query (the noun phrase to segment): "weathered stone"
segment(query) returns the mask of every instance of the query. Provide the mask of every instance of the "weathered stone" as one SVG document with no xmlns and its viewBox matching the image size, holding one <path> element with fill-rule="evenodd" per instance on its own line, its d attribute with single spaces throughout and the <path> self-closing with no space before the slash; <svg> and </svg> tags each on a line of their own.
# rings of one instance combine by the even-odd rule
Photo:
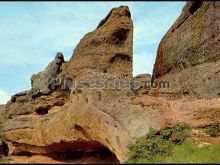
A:
<svg viewBox="0 0 220 165">
<path fill-rule="evenodd" d="M 142 94 L 148 94 L 149 91 L 151 87 L 151 75 L 149 74 L 141 74 L 137 75 L 137 76 L 133 78 L 133 84 L 134 84 L 132 89 L 134 89 L 132 90 L 136 92 L 136 93 L 141 95 Z"/>
<path fill-rule="evenodd" d="M 98 80 L 96 79 L 112 80 L 120 78 L 132 79 L 132 54 L 133 26 L 128 7 L 121 6 L 121 7 L 112 9 L 106 19 L 102 21 L 94 32 L 89 33 L 80 41 L 75 50 L 73 56 L 67 64 L 59 60 L 58 54 L 53 62 L 52 61 L 44 71 L 32 77 L 32 89 L 30 94 L 19 94 L 14 101 L 8 104 L 6 110 L 6 123 L 4 128 L 5 134 L 5 138 L 10 142 L 10 153 L 14 154 L 23 153 L 44 154 L 50 152 L 57 152 L 59 148 L 53 148 L 49 151 L 46 149 L 54 144 L 61 145 L 61 141 L 75 147 L 70 150 L 93 150 L 104 146 L 117 156 L 120 161 L 126 160 L 127 145 L 133 139 L 130 137 L 136 136 L 135 131 L 140 125 L 134 127 L 129 121 L 129 117 L 128 113 L 132 113 L 134 107 L 123 106 L 130 100 L 129 96 L 133 94 L 128 90 L 117 90 L 113 89 L 105 90 L 88 89 L 88 85 L 81 89 L 77 89 L 69 95 L 67 91 L 56 89 L 47 95 L 41 94 L 47 92 L 50 81 L 53 76 L 60 78 L 67 77 L 74 80 L 87 79 Z M 150 127 L 155 125 L 150 123 L 140 127 L 146 130 Z M 134 133 L 130 133 L 126 129 L 131 129 Z M 125 121 L 123 115 L 128 116 Z M 119 112 L 123 109 L 123 113 Z M 148 123 L 150 119 L 145 121 Z M 129 126 L 127 128 L 123 125 Z"/>
<path fill-rule="evenodd" d="M 94 150 L 98 148 L 89 148 L 92 146 L 86 144 L 92 144 L 97 141 L 98 142 L 109 149 L 113 153 L 117 156 L 118 160 L 122 162 L 126 160 L 127 146 L 134 139 L 143 135 L 147 132 L 150 127 L 159 128 L 163 121 L 159 122 L 159 116 L 154 115 L 153 111 L 148 110 L 148 107 L 143 108 L 138 105 L 134 105 L 130 104 L 130 93 L 127 97 L 126 91 L 114 90 L 99 91 L 90 89 L 84 89 L 81 93 L 75 94 L 71 94 L 70 101 L 60 107 L 53 107 L 48 111 L 55 111 L 49 114 L 35 116 L 35 117 L 28 115 L 29 117 L 21 116 L 16 121 L 16 127 L 9 123 L 15 123 L 15 121 L 7 120 L 5 131 L 5 139 L 18 143 L 10 147 L 11 149 L 15 147 L 15 151 L 11 150 L 12 154 L 21 152 L 28 151 L 34 154 L 40 154 L 47 153 L 46 148 L 54 144 L 58 144 L 62 141 L 79 147 L 72 148 L 73 151 L 77 149 L 80 150 Z M 52 152 L 59 152 L 55 147 Z M 25 149 L 22 145 L 30 146 Z M 82 141 L 86 145 L 79 145 Z M 26 121 L 25 122 L 21 120 L 22 118 Z M 160 105 L 155 105 L 159 107 Z"/>
<path fill-rule="evenodd" d="M 116 76 L 132 78 L 132 58 L 133 36 L 133 25 L 128 7 L 124 6 L 120 6 L 119 8 L 113 8 L 104 20 L 100 22 L 96 30 L 87 34 L 81 39 L 79 44 L 77 45 L 75 49 L 72 57 L 68 63 L 66 71 L 66 75 L 71 78 L 82 79 L 89 74 L 86 73 L 88 70 L 92 70 L 105 73 L 109 73 Z"/>
<path fill-rule="evenodd" d="M 68 99 L 69 95 L 68 97 L 69 92 L 67 91 L 54 91 L 53 93 L 49 94 L 45 94 L 45 95 L 40 93 L 38 96 L 33 98 L 33 96 L 31 92 L 27 92 L 29 93 L 28 95 L 18 96 L 17 96 L 15 101 L 13 102 L 10 101 L 6 106 L 5 113 L 6 114 L 4 114 L 6 118 L 12 118 L 21 115 L 27 115 L 32 114 L 36 112 L 40 114 L 43 114 L 39 112 L 41 108 L 39 107 L 51 107 L 49 108 L 48 109 L 48 111 L 45 111 L 46 114 L 49 110 L 52 107 L 55 106 L 63 105 Z"/>
<path fill-rule="evenodd" d="M 169 92 L 176 94 L 183 95 L 183 93 L 200 97 L 214 97 L 218 96 L 220 86 L 219 81 L 220 83 L 220 56 L 219 52 L 220 48 L 220 37 L 219 33 L 220 29 L 220 12 L 219 8 L 220 4 L 219 2 L 210 2 L 197 1 L 193 2 L 188 2 L 183 9 L 182 13 L 171 28 L 170 28 L 161 41 L 158 49 L 157 56 L 153 73 L 153 77 L 154 81 L 170 81 L 170 89 L 162 90 L 159 92 Z"/>
<path fill-rule="evenodd" d="M 58 52 L 56 55 L 55 59 L 48 65 L 44 71 L 34 75 L 31 77 L 32 85 L 32 90 L 39 90 L 41 92 L 48 92 L 50 91 L 49 87 L 48 89 L 49 83 L 52 78 L 56 78 L 61 71 L 61 67 L 64 62 L 64 58 L 62 53 Z"/>
</svg>

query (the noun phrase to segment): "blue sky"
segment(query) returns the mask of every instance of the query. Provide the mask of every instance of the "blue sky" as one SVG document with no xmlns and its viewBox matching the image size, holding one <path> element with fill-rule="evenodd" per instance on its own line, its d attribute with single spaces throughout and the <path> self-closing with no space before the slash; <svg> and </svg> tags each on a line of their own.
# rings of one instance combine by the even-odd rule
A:
<svg viewBox="0 0 220 165">
<path fill-rule="evenodd" d="M 64 55 L 66 61 L 70 58 L 76 45 L 85 34 L 94 30 L 97 26 L 101 19 L 103 19 L 113 7 L 117 7 L 121 5 L 127 5 L 130 9 L 134 25 L 133 72 L 134 76 L 141 73 L 152 73 L 153 66 L 155 59 L 158 45 L 162 37 L 175 21 L 181 12 L 185 2 L 102 2 L 97 2 L 1 2 L 0 5 L 0 53 L 0 75 L 1 79 L 0 84 L 0 104 L 6 103 L 9 99 L 11 95 L 21 91 L 31 89 L 31 84 L 30 77 L 34 74 L 44 69 L 50 61 L 54 58 L 57 51 L 61 51 Z"/>
</svg>

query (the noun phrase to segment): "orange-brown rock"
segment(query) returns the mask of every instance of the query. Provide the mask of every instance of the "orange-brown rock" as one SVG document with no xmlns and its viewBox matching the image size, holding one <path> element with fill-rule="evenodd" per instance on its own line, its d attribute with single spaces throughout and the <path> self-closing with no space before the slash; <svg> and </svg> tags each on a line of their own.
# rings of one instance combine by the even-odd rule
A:
<svg viewBox="0 0 220 165">
<path fill-rule="evenodd" d="M 117 159 L 122 162 L 126 159 L 127 147 L 134 139 L 143 135 L 148 131 L 149 127 L 160 128 L 161 122 L 163 122 L 150 107 L 144 107 L 140 104 L 131 104 L 130 96 L 129 92 L 118 91 L 116 90 L 98 91 L 90 89 L 84 89 L 82 92 L 76 93 L 70 95 L 70 101 L 63 106 L 59 107 L 52 107 L 48 113 L 44 115 L 21 115 L 18 117 L 10 119 L 6 121 L 4 130 L 5 138 L 10 142 L 10 152 L 14 155 L 23 153 L 44 154 L 53 154 L 57 152 L 76 150 L 87 151 L 92 151 L 107 147 L 110 151 L 116 155 Z M 155 108 L 159 106 L 162 111 L 165 108 L 160 105 L 155 105 Z M 94 96 L 101 93 L 101 98 Z M 64 146 L 65 143 L 69 145 Z"/>
<path fill-rule="evenodd" d="M 151 87 L 151 75 L 149 74 L 140 74 L 136 76 L 133 79 L 134 85 L 132 89 L 138 94 L 140 95 L 143 94 L 148 94 Z"/>
<path fill-rule="evenodd" d="M 139 130 L 138 126 L 147 131 L 149 124 L 135 126 L 127 120 L 123 120 L 125 115 L 130 121 L 128 113 L 132 113 L 134 107 L 129 108 L 128 103 L 133 92 L 128 89 L 122 90 L 108 89 L 110 90 L 98 89 L 91 89 L 87 88 L 83 89 L 62 90 L 61 88 L 49 90 L 51 80 L 55 75 L 55 78 L 65 76 L 78 80 L 87 78 L 96 79 L 132 78 L 132 54 L 133 26 L 128 7 L 122 6 L 121 7 L 112 9 L 106 18 L 102 20 L 95 31 L 87 34 L 80 42 L 77 46 L 72 57 L 68 63 L 64 62 L 63 57 L 61 53 L 57 54 L 55 60 L 51 62 L 45 70 L 32 77 L 32 90 L 21 92 L 13 96 L 6 108 L 6 120 L 4 130 L 5 139 L 8 141 L 10 154 L 15 155 L 46 154 L 51 156 L 57 153 L 81 151 L 86 152 L 95 152 L 101 149 L 108 149 L 115 155 L 117 160 L 122 161 L 126 160 L 127 144 L 131 141 L 133 136 L 135 137 L 135 130 Z M 149 119 L 144 120 L 149 122 Z M 130 132 L 131 129 L 134 133 Z"/>
<path fill-rule="evenodd" d="M 194 127 L 202 127 L 211 124 L 219 124 L 220 106 L 220 99 L 206 100 L 189 100 L 185 99 L 175 100 L 169 100 L 147 96 L 137 96 L 129 97 L 133 94 L 127 94 L 120 91 L 101 91 L 101 99 L 94 96 L 100 92 L 100 91 L 86 89 L 81 92 L 77 93 L 71 95 L 70 101 L 63 106 L 59 107 L 53 107 L 48 114 L 43 115 L 22 115 L 15 119 L 7 120 L 5 130 L 5 138 L 11 142 L 10 146 L 12 154 L 30 153 L 35 154 L 55 154 L 56 152 L 73 151 L 77 150 L 85 152 L 94 151 L 106 147 L 122 162 L 126 160 L 127 146 L 137 138 L 143 136 L 151 126 L 157 130 L 172 126 L 178 122 L 185 122 L 189 123 Z"/>
<path fill-rule="evenodd" d="M 127 6 L 121 6 L 117 8 L 113 8 L 105 18 L 100 22 L 98 26 L 94 31 L 87 34 L 81 39 L 79 43 L 74 50 L 73 56 L 69 61 L 66 71 L 66 75 L 71 78 L 75 78 L 80 79 L 88 74 L 87 70 L 94 70 L 99 72 L 108 73 L 117 76 L 121 77 L 125 77 L 132 78 L 132 64 L 133 30 L 133 24 L 131 19 L 131 15 Z"/>
<path fill-rule="evenodd" d="M 18 96 L 14 96 L 13 99 L 15 100 L 11 100 L 6 106 L 5 115 L 6 118 L 13 118 L 13 116 L 26 115 L 33 114 L 31 113 L 42 114 L 47 114 L 50 109 L 55 106 L 61 106 L 65 104 L 65 103 L 68 99 L 69 95 L 68 96 L 69 92 L 68 91 L 64 91 L 58 90 L 49 94 L 43 94 L 39 93 L 37 96 L 33 95 L 32 91 L 28 91 L 23 93 L 25 94 Z"/>
<path fill-rule="evenodd" d="M 193 1 L 191 2 L 187 2 L 180 16 L 165 35 L 161 41 L 158 49 L 156 61 L 154 66 L 153 77 L 154 81 L 168 81 L 170 84 L 170 89 L 165 90 L 161 90 L 161 93 L 170 93 L 180 95 L 188 95 L 200 97 L 217 97 L 220 93 L 220 54 L 220 37 L 219 33 L 220 29 L 220 2 Z"/>
</svg>

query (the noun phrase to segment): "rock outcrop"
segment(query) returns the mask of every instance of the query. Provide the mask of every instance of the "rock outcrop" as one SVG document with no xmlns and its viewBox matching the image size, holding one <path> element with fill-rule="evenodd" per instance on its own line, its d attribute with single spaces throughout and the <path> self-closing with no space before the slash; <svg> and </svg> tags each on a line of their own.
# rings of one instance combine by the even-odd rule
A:
<svg viewBox="0 0 220 165">
<path fill-rule="evenodd" d="M 96 30 L 83 37 L 75 49 L 73 56 L 66 64 L 62 54 L 58 53 L 54 61 L 52 61 L 44 71 L 32 76 L 32 90 L 23 92 L 14 95 L 6 107 L 6 120 L 4 130 L 5 137 L 9 144 L 10 154 L 14 155 L 18 154 L 43 154 L 52 156 L 58 152 L 76 151 L 91 152 L 101 149 L 106 148 L 116 155 L 116 159 L 122 162 L 126 159 L 127 146 L 132 139 L 136 135 L 135 131 L 146 130 L 142 132 L 148 131 L 150 125 L 155 126 L 159 123 L 151 123 L 147 114 L 139 120 L 147 124 L 134 126 L 130 119 L 130 117 L 137 108 L 137 104 L 133 106 L 129 104 L 131 99 L 130 97 L 133 93 L 130 88 L 124 89 L 90 89 L 87 84 L 84 89 L 78 87 L 62 91 L 61 87 L 50 91 L 50 84 L 52 79 L 67 77 L 74 80 L 113 80 L 117 79 L 121 81 L 125 79 L 132 79 L 132 57 L 133 35 L 133 26 L 129 9 L 125 6 L 112 9 L 105 19 L 101 21 Z"/>
<path fill-rule="evenodd" d="M 151 88 L 151 75 L 149 74 L 140 74 L 136 76 L 133 79 L 134 84 L 133 91 L 134 91 L 138 94 L 140 95 L 143 94 L 148 94 Z"/>
<path fill-rule="evenodd" d="M 4 136 L 9 146 L 9 152 L 11 155 L 40 156 L 44 160 L 49 157 L 55 159 L 59 162 L 66 158 L 74 158 L 80 155 L 93 155 L 99 153 L 110 153 L 111 161 L 115 163 L 123 162 L 127 159 L 128 145 L 147 133 L 151 127 L 156 130 L 160 130 L 173 125 L 177 122 L 186 122 L 192 124 L 193 127 L 201 127 L 211 124 L 220 125 L 220 101 L 218 97 L 210 100 L 203 99 L 197 100 L 191 100 L 187 98 L 172 100 L 161 97 L 152 97 L 153 89 L 144 88 L 144 84 L 151 81 L 151 76 L 147 74 L 142 75 L 132 78 L 132 44 L 133 25 L 128 7 L 122 6 L 118 8 L 113 8 L 110 12 L 99 24 L 96 30 L 83 37 L 75 49 L 72 57 L 68 62 L 64 62 L 63 56 L 59 52 L 55 59 L 45 70 L 32 77 L 32 89 L 14 95 L 7 104 L 5 109 Z M 189 2 L 185 6 L 181 16 L 165 36 L 161 43 L 159 48 L 153 77 L 154 81 L 165 80 L 169 78 L 173 82 L 183 80 L 192 85 L 187 88 L 182 84 L 177 83 L 174 92 L 183 91 L 179 89 L 188 89 L 202 93 L 201 92 L 202 87 L 195 87 L 195 82 L 200 74 L 197 68 L 203 68 L 202 73 L 208 72 L 203 77 L 215 76 L 211 73 L 217 72 L 219 61 L 214 62 L 213 59 L 218 57 L 216 52 L 219 45 L 215 42 L 219 35 L 215 34 L 213 37 L 213 41 L 208 39 L 217 26 L 216 22 L 218 14 L 215 7 L 220 3 L 214 2 L 193 3 Z M 119 83 L 125 80 L 134 80 L 140 82 L 140 87 L 136 89 L 132 85 L 126 88 L 118 87 L 109 88 L 109 86 L 101 89 L 100 84 L 94 88 L 87 80 L 96 80 L 108 82 L 115 79 Z M 197 52 L 193 55 L 184 53 L 191 50 L 192 43 L 188 39 L 194 35 L 191 29 L 198 28 L 196 24 L 191 24 L 195 20 L 199 20 L 211 17 L 204 25 L 201 31 L 205 31 L 199 35 L 201 40 L 196 40 L 197 45 L 194 45 Z M 62 88 L 60 83 L 56 84 L 56 88 L 50 88 L 53 78 L 68 78 L 72 80 L 74 84 L 78 81 L 83 80 L 84 84 L 78 84 L 71 88 Z M 190 66 L 179 70 L 175 64 L 180 58 L 191 61 Z M 209 50 L 213 47 L 212 53 L 200 63 L 195 59 L 200 60 L 201 52 L 206 51 L 201 45 L 203 45 Z M 204 87 L 204 91 L 212 95 L 214 90 L 206 91 L 213 88 L 211 87 Z M 218 77 L 214 77 L 210 82 L 217 82 Z M 191 74 L 192 78 L 185 78 Z M 209 33 L 210 27 L 214 28 Z M 186 27 L 188 32 L 183 31 Z M 216 84 L 213 89 L 217 88 Z M 210 57 L 211 60 L 206 60 Z M 177 51 L 179 55 L 177 58 Z M 59 155 L 63 158 L 57 157 Z"/>
<path fill-rule="evenodd" d="M 34 75 L 31 78 L 32 90 L 41 92 L 42 93 L 46 93 L 50 92 L 50 89 L 48 87 L 50 82 L 52 78 L 55 79 L 57 78 L 58 74 L 62 72 L 62 65 L 65 64 L 64 58 L 62 53 L 58 52 L 56 55 L 55 59 L 46 67 L 44 71 Z"/>
<path fill-rule="evenodd" d="M 133 24 L 131 19 L 131 15 L 129 9 L 125 6 L 121 6 L 118 8 L 113 8 L 109 13 L 99 24 L 96 30 L 89 33 L 84 36 L 74 50 L 73 55 L 69 62 L 65 73 L 67 77 L 78 79 L 82 79 L 86 75 L 88 75 L 88 70 L 94 70 L 99 72 L 108 73 L 119 77 L 123 77 L 132 78 L 132 65 L 133 31 Z"/>
<path fill-rule="evenodd" d="M 69 92 L 67 91 L 63 91 L 59 90 L 55 91 L 50 94 L 43 94 L 38 92 L 37 94 L 34 92 L 30 90 L 31 91 L 24 92 L 24 94 L 22 95 L 14 95 L 10 101 L 6 106 L 5 117 L 8 118 L 13 118 L 13 116 L 26 115 L 32 114 L 35 113 L 40 115 L 47 114 L 50 109 L 55 106 L 63 106 L 68 99 L 69 95 Z"/>
<path fill-rule="evenodd" d="M 220 3 L 218 2 L 194 1 L 196 2 L 188 2 L 183 9 L 182 13 L 171 28 L 168 31 L 163 38 L 159 45 L 156 61 L 154 66 L 153 77 L 154 81 L 168 81 L 170 84 L 170 89 L 161 90 L 159 93 L 169 93 L 181 96 L 182 95 L 188 95 L 200 97 L 217 97 L 220 93 L 220 53 L 220 33 L 219 35 L 220 27 Z"/>
<path fill-rule="evenodd" d="M 50 87 L 52 80 L 56 80 L 59 76 L 62 71 L 62 70 L 65 65 L 64 57 L 63 57 L 62 53 L 58 52 L 55 57 L 55 58 L 45 69 L 45 70 L 39 73 L 34 75 L 31 77 L 32 89 L 30 90 L 21 92 L 16 94 L 11 97 L 11 99 L 5 107 L 6 110 L 4 114 L 6 118 L 13 118 L 13 116 L 26 115 L 32 114 L 35 113 L 40 115 L 47 114 L 50 109 L 55 106 L 63 106 L 68 99 L 69 95 L 69 91 L 67 90 L 62 90 L 61 87 L 56 88 L 58 87 L 55 85 L 59 85 L 59 83 L 54 82 L 54 89 L 51 89 Z"/>
</svg>

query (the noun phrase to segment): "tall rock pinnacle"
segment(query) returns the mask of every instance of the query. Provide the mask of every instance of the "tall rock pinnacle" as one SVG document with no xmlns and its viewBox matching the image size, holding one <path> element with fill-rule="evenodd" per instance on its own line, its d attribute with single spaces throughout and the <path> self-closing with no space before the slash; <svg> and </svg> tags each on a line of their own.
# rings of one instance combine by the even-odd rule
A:
<svg viewBox="0 0 220 165">
<path fill-rule="evenodd" d="M 72 78 L 82 77 L 88 70 L 92 70 L 100 72 L 112 74 L 117 76 L 129 78 L 132 77 L 132 61 L 133 29 L 133 25 L 128 7 L 124 6 L 121 6 L 117 8 L 113 8 L 105 18 L 100 22 L 98 26 L 94 31 L 87 34 L 82 38 L 80 42 L 76 47 L 74 51 L 73 55 L 68 64 L 67 69 L 67 75 Z"/>
</svg>

